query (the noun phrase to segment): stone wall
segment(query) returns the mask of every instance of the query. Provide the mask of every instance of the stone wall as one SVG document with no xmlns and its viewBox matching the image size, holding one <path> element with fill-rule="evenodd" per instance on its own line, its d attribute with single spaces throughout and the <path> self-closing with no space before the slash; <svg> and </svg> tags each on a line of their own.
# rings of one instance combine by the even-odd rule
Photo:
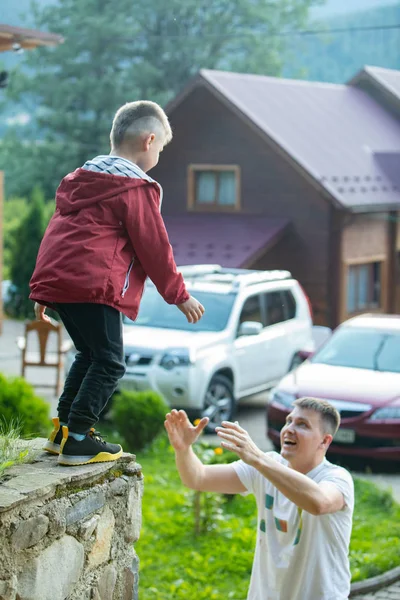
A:
<svg viewBox="0 0 400 600">
<path fill-rule="evenodd" d="M 117 462 L 96 464 L 77 467 L 63 467 L 57 464 L 57 457 L 41 452 L 36 462 L 11 468 L 0 482 L 0 600 L 138 600 L 138 559 L 133 544 L 138 540 L 141 526 L 141 504 L 143 480 L 140 468 L 133 455 L 125 454 Z"/>
</svg>

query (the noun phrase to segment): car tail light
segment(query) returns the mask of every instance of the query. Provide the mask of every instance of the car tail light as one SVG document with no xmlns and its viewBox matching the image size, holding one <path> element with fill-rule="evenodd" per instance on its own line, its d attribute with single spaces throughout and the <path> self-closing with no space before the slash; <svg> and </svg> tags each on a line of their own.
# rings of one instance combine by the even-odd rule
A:
<svg viewBox="0 0 400 600">
<path fill-rule="evenodd" d="M 314 320 L 314 316 L 313 309 L 310 299 L 306 293 L 302 285 L 300 284 L 299 284 L 302 291 L 305 297 L 307 302 L 310 315 L 312 321 Z"/>
</svg>

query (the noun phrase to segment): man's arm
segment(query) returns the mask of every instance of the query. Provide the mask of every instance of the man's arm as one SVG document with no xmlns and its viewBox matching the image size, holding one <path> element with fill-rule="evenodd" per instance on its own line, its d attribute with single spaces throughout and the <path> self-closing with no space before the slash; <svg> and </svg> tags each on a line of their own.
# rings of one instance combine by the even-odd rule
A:
<svg viewBox="0 0 400 600">
<path fill-rule="evenodd" d="M 337 512 L 345 507 L 345 501 L 342 493 L 333 483 L 327 482 L 318 484 L 305 475 L 283 465 L 261 451 L 254 443 L 247 432 L 237 424 L 225 422 L 223 427 L 217 429 L 217 433 L 223 440 L 222 445 L 237 454 L 242 460 L 256 469 L 266 478 L 283 494 L 298 507 L 314 515 L 320 515 Z"/>
<path fill-rule="evenodd" d="M 279 491 L 300 508 L 314 515 L 320 515 L 337 512 L 343 508 L 345 503 L 343 495 L 334 484 L 329 482 L 318 484 L 308 477 L 278 462 L 264 454 L 252 465 L 276 487 Z"/>
<path fill-rule="evenodd" d="M 166 417 L 165 425 L 171 444 L 174 448 L 177 468 L 183 484 L 188 487 L 195 490 L 231 494 L 240 493 L 246 491 L 245 487 L 241 482 L 232 465 L 204 465 L 195 454 L 192 448 L 192 445 L 202 432 L 208 422 L 208 418 L 203 418 L 196 427 L 191 424 L 184 411 L 180 411 L 172 410 Z"/>
</svg>

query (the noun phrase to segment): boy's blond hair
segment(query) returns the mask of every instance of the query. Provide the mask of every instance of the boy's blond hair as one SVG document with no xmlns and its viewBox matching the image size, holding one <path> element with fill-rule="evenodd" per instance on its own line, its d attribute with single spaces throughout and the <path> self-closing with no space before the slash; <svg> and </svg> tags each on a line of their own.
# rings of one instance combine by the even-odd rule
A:
<svg viewBox="0 0 400 600">
<path fill-rule="evenodd" d="M 146 134 L 154 133 L 159 138 L 164 139 L 164 145 L 170 142 L 172 138 L 172 131 L 167 116 L 161 107 L 154 102 L 148 101 L 138 101 L 127 103 L 120 107 L 114 117 L 110 136 L 111 146 L 115 149 L 120 148 L 124 142 L 134 142 L 140 137 Z"/>
<path fill-rule="evenodd" d="M 340 414 L 336 408 L 326 400 L 308 397 L 297 399 L 293 402 L 293 406 L 314 411 L 319 413 L 321 417 L 321 421 L 323 428 L 323 433 L 330 433 L 333 437 L 336 433 L 340 425 Z"/>
</svg>

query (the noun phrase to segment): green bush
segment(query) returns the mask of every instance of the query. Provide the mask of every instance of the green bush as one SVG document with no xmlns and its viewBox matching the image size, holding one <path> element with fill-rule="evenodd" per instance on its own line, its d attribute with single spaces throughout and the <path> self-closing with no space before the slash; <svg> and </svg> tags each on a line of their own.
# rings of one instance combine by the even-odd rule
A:
<svg viewBox="0 0 400 600">
<path fill-rule="evenodd" d="M 169 411 L 169 407 L 161 397 L 155 392 L 148 390 L 149 391 L 137 392 L 120 391 L 122 392 L 116 396 L 112 412 L 112 419 L 119 432 L 126 442 L 128 450 L 137 451 L 141 450 L 151 443 L 163 429 L 165 417 L 166 413 Z"/>
<path fill-rule="evenodd" d="M 47 436 L 49 428 L 49 405 L 42 399 L 35 395 L 33 387 L 26 382 L 23 378 L 8 378 L 0 373 L 0 414 L 5 424 L 17 423 L 20 429 L 22 437 L 41 436 Z"/>
</svg>

